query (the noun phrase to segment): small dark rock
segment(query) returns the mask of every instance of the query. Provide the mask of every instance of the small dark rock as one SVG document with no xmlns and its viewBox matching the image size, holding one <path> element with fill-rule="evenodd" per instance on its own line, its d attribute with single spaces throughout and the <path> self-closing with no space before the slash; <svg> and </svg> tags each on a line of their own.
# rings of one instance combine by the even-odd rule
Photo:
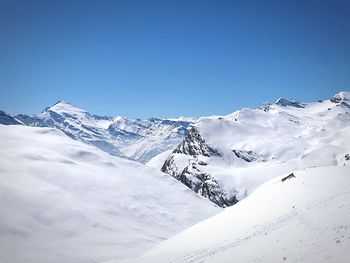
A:
<svg viewBox="0 0 350 263">
<path fill-rule="evenodd" d="M 281 179 L 282 182 L 286 181 L 284 180 L 295 178 L 295 175 L 292 173 L 287 176 Z"/>
</svg>

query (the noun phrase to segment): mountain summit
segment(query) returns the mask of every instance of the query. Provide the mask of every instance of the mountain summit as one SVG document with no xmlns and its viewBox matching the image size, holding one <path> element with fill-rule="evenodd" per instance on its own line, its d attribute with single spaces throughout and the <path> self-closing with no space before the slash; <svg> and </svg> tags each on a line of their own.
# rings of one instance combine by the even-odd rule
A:
<svg viewBox="0 0 350 263">
<path fill-rule="evenodd" d="M 152 118 L 143 120 L 139 119 L 131 119 L 119 116 L 113 117 L 109 117 L 94 115 L 67 102 L 59 101 L 53 105 L 44 109 L 41 113 L 30 116 L 21 114 L 14 117 L 27 126 L 57 128 L 73 139 L 95 146 L 112 155 L 138 161 L 145 163 L 155 156 L 167 150 L 173 149 L 188 133 L 188 127 L 193 122 L 186 120 L 173 120 Z"/>
</svg>

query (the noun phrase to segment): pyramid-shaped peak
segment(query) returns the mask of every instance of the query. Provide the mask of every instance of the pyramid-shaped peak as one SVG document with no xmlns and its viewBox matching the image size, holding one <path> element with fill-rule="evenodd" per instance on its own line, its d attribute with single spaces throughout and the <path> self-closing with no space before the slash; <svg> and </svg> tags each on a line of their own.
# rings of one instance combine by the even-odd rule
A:
<svg viewBox="0 0 350 263">
<path fill-rule="evenodd" d="M 88 113 L 86 111 L 82 109 L 77 107 L 71 103 L 65 101 L 61 101 L 61 100 L 51 106 L 46 108 L 44 111 L 45 112 L 50 111 L 55 112 L 59 114 L 65 114 L 74 115 L 80 114 L 84 114 Z"/>
</svg>

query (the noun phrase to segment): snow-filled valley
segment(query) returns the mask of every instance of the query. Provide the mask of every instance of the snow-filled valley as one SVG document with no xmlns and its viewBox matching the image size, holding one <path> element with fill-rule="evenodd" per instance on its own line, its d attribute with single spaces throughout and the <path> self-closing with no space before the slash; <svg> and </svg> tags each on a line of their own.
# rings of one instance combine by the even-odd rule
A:
<svg viewBox="0 0 350 263">
<path fill-rule="evenodd" d="M 220 211 L 220 209 L 205 199 L 200 197 L 171 177 L 139 163 L 112 156 L 96 148 L 71 139 L 62 132 L 51 128 L 39 128 L 20 126 L 0 126 L 0 205 L 1 209 L 0 224 L 0 261 L 8 263 L 24 262 L 28 263 L 51 262 L 94 262 L 117 258 L 135 256 L 151 246 L 192 225 Z"/>
<path fill-rule="evenodd" d="M 106 262 L 277 262 L 344 262 L 350 255 L 346 249 L 350 242 L 350 92 L 340 92 L 331 98 L 309 103 L 280 98 L 274 103 L 266 103 L 255 109 L 243 109 L 224 116 L 213 116 L 194 118 L 156 119 L 131 119 L 119 116 L 109 117 L 95 115 L 66 102 L 59 102 L 32 116 L 21 114 L 12 116 L 0 110 L 0 262 Z"/>
</svg>

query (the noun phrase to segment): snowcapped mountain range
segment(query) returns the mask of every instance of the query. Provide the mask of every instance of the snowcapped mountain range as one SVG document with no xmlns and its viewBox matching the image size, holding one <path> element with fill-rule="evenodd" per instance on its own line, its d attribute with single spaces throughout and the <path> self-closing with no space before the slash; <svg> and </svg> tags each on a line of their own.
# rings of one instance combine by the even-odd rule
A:
<svg viewBox="0 0 350 263">
<path fill-rule="evenodd" d="M 112 155 L 138 161 L 143 163 L 166 150 L 173 149 L 184 137 L 187 133 L 187 128 L 191 123 L 191 121 L 178 119 L 159 119 L 153 118 L 144 120 L 138 119 L 131 119 L 119 116 L 113 117 L 109 117 L 93 115 L 69 103 L 60 101 L 53 105 L 43 110 L 40 114 L 30 116 L 22 114 L 13 117 L 18 121 L 28 126 L 57 128 L 61 130 L 70 137 L 79 141 L 93 145 Z"/>
<path fill-rule="evenodd" d="M 242 109 L 226 116 L 205 117 L 199 118 L 185 139 L 172 153 L 166 160 L 161 170 L 179 180 L 196 192 L 208 198 L 218 205 L 223 207 L 232 205 L 246 197 L 260 185 L 273 177 L 296 170 L 318 166 L 341 165 L 350 165 L 349 157 L 350 149 L 350 93 L 342 92 L 328 100 L 309 103 L 298 102 L 293 100 L 279 99 L 273 104 L 264 104 L 258 109 Z"/>
<path fill-rule="evenodd" d="M 231 262 L 232 256 L 237 254 L 237 259 L 249 258 L 248 262 L 278 262 L 291 258 L 295 261 L 312 262 L 312 255 L 319 253 L 318 262 L 328 257 L 340 261 L 347 257 L 345 247 L 349 242 L 342 239 L 350 225 L 342 218 L 349 218 L 350 132 L 350 92 L 340 92 L 328 100 L 307 103 L 282 98 L 273 103 L 265 103 L 256 109 L 242 109 L 227 115 L 183 119 L 131 119 L 119 116 L 109 117 L 94 115 L 69 103 L 61 101 L 32 116 L 22 114 L 11 116 L 0 110 L 0 199 L 2 210 L 0 221 L 0 262 L 99 262 L 122 258 L 122 262 Z M 300 247 L 310 246 L 312 253 L 303 250 L 301 257 L 295 250 L 270 254 L 265 250 L 249 253 L 255 248 L 279 240 L 284 241 L 275 246 L 284 251 L 291 245 L 282 237 L 286 235 L 301 240 Z M 188 229 L 138 257 L 139 253 L 187 228 Z M 217 213 L 218 215 L 197 225 L 193 225 Z M 201 236 L 205 232 L 205 240 L 201 243 Z M 322 243 L 322 235 L 326 235 L 326 242 Z M 327 244 L 333 244 L 327 251 Z"/>
<path fill-rule="evenodd" d="M 349 125 L 350 121 L 350 92 L 340 92 L 328 100 L 308 103 L 281 98 L 274 103 L 264 103 L 257 109 L 243 109 L 224 116 L 217 116 L 181 119 L 131 119 L 119 116 L 111 117 L 93 115 L 69 103 L 60 101 L 38 114 L 30 116 L 21 114 L 13 117 L 1 112 L 0 122 L 4 124 L 24 124 L 28 126 L 57 128 L 73 139 L 95 146 L 112 155 L 126 158 L 147 164 L 172 176 L 196 192 L 222 207 L 231 206 L 246 197 L 259 185 L 277 175 L 299 169 L 317 166 L 334 165 L 349 165 L 347 155 L 350 151 Z"/>
</svg>

